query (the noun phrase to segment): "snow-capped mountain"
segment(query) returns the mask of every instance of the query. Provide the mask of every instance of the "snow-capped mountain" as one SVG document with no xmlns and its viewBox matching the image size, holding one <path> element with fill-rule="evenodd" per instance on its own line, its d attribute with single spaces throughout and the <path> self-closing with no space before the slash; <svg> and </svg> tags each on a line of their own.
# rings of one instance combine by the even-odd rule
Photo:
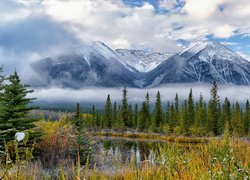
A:
<svg viewBox="0 0 250 180">
<path fill-rule="evenodd" d="M 211 42 L 198 42 L 189 46 L 189 47 L 174 55 L 159 53 L 149 53 L 139 50 L 131 50 L 121 49 L 113 50 L 101 42 L 94 42 L 72 50 L 68 50 L 68 52 L 54 57 L 50 57 L 36 61 L 31 65 L 34 70 L 39 76 L 34 76 L 29 83 L 33 86 L 38 86 L 42 87 L 55 86 L 73 88 L 80 88 L 88 86 L 107 87 L 119 87 L 124 86 L 141 88 L 146 87 L 154 87 L 169 83 L 190 83 L 199 82 L 210 83 L 214 80 L 221 84 L 232 85 L 230 84 L 241 85 L 250 85 L 250 63 L 240 56 L 219 43 Z"/>
<path fill-rule="evenodd" d="M 119 59 L 131 66 L 133 67 L 140 72 L 148 72 L 154 69 L 160 64 L 171 56 L 173 55 L 169 53 L 158 53 L 160 52 L 149 53 L 141 50 L 137 50 L 131 49 L 133 50 L 123 49 L 116 49 L 115 51 L 120 57 Z"/>
<path fill-rule="evenodd" d="M 34 86 L 57 86 L 64 87 L 79 88 L 87 86 L 107 87 L 111 87 L 126 86 L 133 87 L 137 86 L 133 83 L 138 79 L 138 72 L 131 67 L 125 66 L 117 59 L 116 53 L 102 42 L 95 42 L 82 46 L 81 48 L 77 48 L 73 51 L 69 53 L 63 54 L 56 57 L 49 57 L 35 62 L 31 65 L 34 70 L 38 73 L 41 78 L 37 79 L 32 79 L 31 82 Z"/>
<path fill-rule="evenodd" d="M 250 85 L 250 63 L 237 54 L 228 49 L 224 46 L 218 43 L 206 41 L 207 42 L 200 42 L 193 44 L 181 52 L 176 54 L 161 64 L 147 75 L 145 82 L 145 86 L 156 86 L 160 84 L 173 83 L 185 83 L 200 82 L 211 83 L 214 79 L 219 83 L 228 85 L 232 84 L 239 85 Z"/>
</svg>

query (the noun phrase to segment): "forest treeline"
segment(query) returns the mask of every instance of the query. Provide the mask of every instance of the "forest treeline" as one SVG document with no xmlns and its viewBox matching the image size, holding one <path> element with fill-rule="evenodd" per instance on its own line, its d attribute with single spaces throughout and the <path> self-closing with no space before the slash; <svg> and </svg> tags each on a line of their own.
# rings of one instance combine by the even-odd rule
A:
<svg viewBox="0 0 250 180">
<path fill-rule="evenodd" d="M 157 93 L 154 107 L 151 110 L 149 93 L 147 93 L 145 97 L 145 101 L 141 104 L 139 109 L 138 103 L 132 106 L 128 101 L 128 92 L 126 87 L 123 89 L 121 105 L 115 102 L 113 103 L 109 94 L 107 97 L 103 113 L 93 105 L 91 112 L 82 114 L 79 102 L 78 104 L 77 102 L 74 122 L 79 128 L 82 127 L 97 129 L 111 129 L 120 131 L 129 130 L 134 130 L 142 132 L 152 132 L 176 134 L 186 135 L 207 136 L 217 136 L 222 134 L 227 130 L 231 135 L 240 137 L 249 135 L 250 127 L 249 129 L 250 121 L 250 111 L 249 100 L 246 100 L 245 107 L 241 107 L 239 103 L 231 103 L 229 99 L 226 97 L 222 103 L 218 94 L 218 86 L 214 80 L 210 92 L 211 97 L 207 103 L 201 94 L 197 103 L 194 99 L 191 88 L 188 97 L 184 100 L 180 101 L 177 93 L 174 102 L 168 102 L 166 108 L 163 108 L 160 92 Z"/>
<path fill-rule="evenodd" d="M 147 92 L 145 99 L 140 105 L 136 104 L 132 105 L 128 100 L 128 92 L 126 86 L 123 90 L 121 99 L 121 103 L 112 102 L 110 95 L 107 96 L 106 102 L 104 108 L 104 112 L 93 106 L 91 112 L 83 113 L 79 103 L 77 103 L 74 118 L 69 120 L 80 130 L 85 128 L 90 129 L 110 129 L 120 131 L 132 130 L 142 132 L 152 132 L 187 135 L 202 136 L 217 136 L 223 134 L 226 130 L 232 135 L 240 137 L 245 136 L 249 136 L 250 132 L 250 107 L 248 99 L 243 107 L 238 102 L 233 103 L 227 98 L 221 100 L 218 94 L 218 86 L 214 80 L 210 92 L 211 98 L 206 102 L 201 94 L 198 101 L 194 99 L 192 90 L 191 88 L 188 97 L 184 100 L 180 100 L 177 93 L 173 102 L 168 102 L 166 108 L 163 108 L 160 92 L 156 93 L 156 99 L 154 107 L 150 106 L 150 98 Z M 40 134 L 33 129 L 34 123 L 39 118 L 28 118 L 30 111 L 35 108 L 29 105 L 35 98 L 28 98 L 27 95 L 33 92 L 28 85 L 22 84 L 16 71 L 8 77 L 2 75 L 3 69 L 0 67 L 0 139 L 1 141 L 0 145 L 12 139 L 16 132 L 23 131 L 29 131 L 29 136 L 37 137 Z"/>
</svg>

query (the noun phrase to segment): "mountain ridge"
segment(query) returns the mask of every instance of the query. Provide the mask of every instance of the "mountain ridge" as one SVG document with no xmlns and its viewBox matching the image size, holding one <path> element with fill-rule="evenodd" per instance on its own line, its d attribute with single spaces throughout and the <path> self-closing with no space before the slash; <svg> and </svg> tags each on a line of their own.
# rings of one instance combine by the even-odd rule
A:
<svg viewBox="0 0 250 180">
<path fill-rule="evenodd" d="M 154 87 L 165 84 L 174 83 L 190 83 L 199 82 L 210 83 L 215 79 L 219 84 L 232 85 L 250 85 L 250 62 L 246 60 L 236 53 L 219 43 L 208 41 L 196 42 L 180 52 L 174 54 L 153 52 L 151 53 L 140 50 L 117 49 L 113 50 L 105 44 L 101 42 L 94 42 L 75 49 L 73 52 L 55 57 L 50 57 L 34 62 L 31 66 L 36 73 L 41 74 L 43 78 L 42 83 L 34 79 L 30 81 L 36 86 L 43 86 L 48 87 L 53 85 L 61 87 L 80 88 L 88 86 L 107 87 L 115 87 L 124 86 L 140 88 L 149 87 Z"/>
</svg>

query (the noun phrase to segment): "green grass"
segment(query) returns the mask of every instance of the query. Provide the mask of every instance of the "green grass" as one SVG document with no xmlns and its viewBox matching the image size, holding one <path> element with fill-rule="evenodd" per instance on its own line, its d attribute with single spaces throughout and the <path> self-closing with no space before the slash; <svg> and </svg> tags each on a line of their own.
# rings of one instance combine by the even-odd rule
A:
<svg viewBox="0 0 250 180">
<path fill-rule="evenodd" d="M 120 172 L 114 173 L 110 173 L 99 171 L 95 168 L 89 168 L 88 163 L 85 167 L 80 166 L 79 159 L 76 164 L 73 164 L 69 167 L 58 166 L 53 174 L 46 173 L 39 164 L 34 162 L 22 163 L 20 167 L 12 166 L 4 178 L 5 180 L 12 179 L 92 179 L 123 179 L 127 180 L 134 179 L 155 179 L 159 180 L 164 179 L 223 179 L 249 179 L 250 159 L 250 148 L 249 143 L 238 139 L 231 140 L 212 140 L 207 143 L 202 143 L 195 146 L 190 145 L 188 149 L 182 149 L 175 145 L 164 147 L 159 146 L 159 150 L 155 160 L 152 164 L 147 160 L 143 161 L 139 166 L 136 166 L 133 158 L 127 166 L 121 168 Z M 3 168 L 0 172 L 0 177 L 3 173 Z M 164 162 L 162 161 L 162 157 L 166 158 Z M 17 169 L 19 169 L 19 174 L 17 170 Z"/>
</svg>

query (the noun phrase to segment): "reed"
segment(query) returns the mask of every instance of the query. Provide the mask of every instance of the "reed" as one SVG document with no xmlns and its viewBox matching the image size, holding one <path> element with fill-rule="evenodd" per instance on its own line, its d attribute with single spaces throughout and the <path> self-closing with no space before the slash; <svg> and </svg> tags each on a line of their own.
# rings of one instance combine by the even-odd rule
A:
<svg viewBox="0 0 250 180">
<path fill-rule="evenodd" d="M 159 143 L 158 151 L 152 152 L 154 155 L 154 159 L 148 159 L 138 164 L 135 163 L 135 159 L 132 158 L 130 162 L 123 166 L 114 161 L 120 169 L 114 173 L 115 172 L 103 172 L 94 166 L 90 169 L 89 165 L 89 161 L 83 168 L 78 161 L 70 167 L 58 166 L 52 173 L 44 170 L 38 162 L 19 162 L 18 169 L 15 165 L 9 168 L 8 172 L 4 177 L 5 180 L 12 179 L 78 179 L 122 179 L 126 180 L 137 179 L 211 179 L 249 179 L 250 159 L 250 147 L 248 142 L 238 139 L 220 139 L 222 140 L 214 139 L 206 143 L 195 144 L 195 146 L 191 145 L 187 148 L 181 148 L 174 143 L 170 146 L 161 146 Z M 0 171 L 0 176 L 4 174 L 3 166 Z"/>
</svg>

